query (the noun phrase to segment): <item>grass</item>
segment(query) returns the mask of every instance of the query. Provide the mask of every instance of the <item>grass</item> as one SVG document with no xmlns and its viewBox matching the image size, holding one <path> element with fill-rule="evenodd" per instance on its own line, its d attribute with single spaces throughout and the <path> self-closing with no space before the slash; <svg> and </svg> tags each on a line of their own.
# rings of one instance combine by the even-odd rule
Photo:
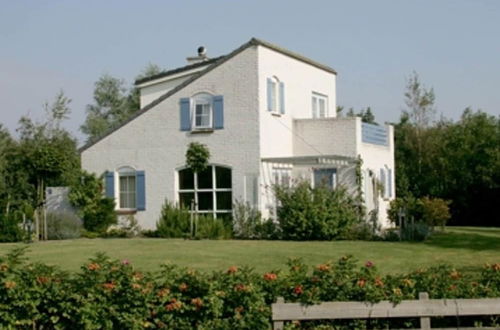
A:
<svg viewBox="0 0 500 330">
<path fill-rule="evenodd" d="M 400 273 L 441 263 L 451 264 L 463 271 L 478 271 L 486 263 L 500 262 L 500 228 L 484 228 L 459 227 L 447 228 L 445 232 L 437 234 L 430 240 L 422 243 L 394 242 L 343 241 L 323 242 L 257 241 L 233 240 L 222 241 L 139 238 L 133 239 L 84 239 L 42 242 L 30 244 L 16 243 L 0 243 L 0 255 L 3 255 L 16 246 L 29 246 L 28 256 L 30 260 L 59 266 L 65 270 L 76 271 L 91 257 L 101 251 L 116 259 L 127 259 L 138 268 L 144 270 L 157 270 L 162 263 L 169 262 L 206 271 L 225 269 L 232 265 L 250 265 L 260 272 L 276 269 L 285 268 L 288 257 L 301 257 L 308 265 L 315 265 L 331 260 L 335 260 L 344 255 L 354 255 L 361 263 L 369 260 L 375 263 L 383 273 Z"/>
</svg>

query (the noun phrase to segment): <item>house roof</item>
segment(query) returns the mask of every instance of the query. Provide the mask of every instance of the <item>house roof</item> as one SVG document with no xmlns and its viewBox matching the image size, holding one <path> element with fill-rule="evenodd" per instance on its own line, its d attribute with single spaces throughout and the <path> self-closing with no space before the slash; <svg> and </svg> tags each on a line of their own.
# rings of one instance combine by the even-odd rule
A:
<svg viewBox="0 0 500 330">
<path fill-rule="evenodd" d="M 201 67 L 215 63 L 218 60 L 224 57 L 226 55 L 210 59 L 189 65 L 170 70 L 161 72 L 157 74 L 139 79 L 135 80 L 135 85 L 139 85 L 148 82 L 167 77 L 176 74 L 180 73 Z"/>
<path fill-rule="evenodd" d="M 319 63 L 301 55 L 285 49 L 273 44 L 256 38 L 253 38 L 230 53 L 229 54 L 205 61 L 189 65 L 179 68 L 163 72 L 159 74 L 141 79 L 135 82 L 136 85 L 168 76 L 200 67 L 209 64 L 206 68 L 194 74 L 189 78 L 183 82 L 159 97 L 139 110 L 125 121 L 114 127 L 110 127 L 107 132 L 95 140 L 89 142 L 79 149 L 80 153 L 86 150 L 103 139 L 141 115 L 154 107 L 172 95 L 176 93 L 191 83 L 227 61 L 251 46 L 262 46 L 283 54 L 295 59 L 306 63 L 323 70 L 336 75 L 337 73 L 333 68 Z"/>
</svg>

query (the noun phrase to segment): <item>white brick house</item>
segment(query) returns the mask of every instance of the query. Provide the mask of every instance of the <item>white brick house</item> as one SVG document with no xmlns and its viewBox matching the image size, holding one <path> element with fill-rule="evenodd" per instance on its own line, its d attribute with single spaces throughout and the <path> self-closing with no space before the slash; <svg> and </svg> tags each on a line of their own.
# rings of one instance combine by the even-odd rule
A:
<svg viewBox="0 0 500 330">
<path fill-rule="evenodd" d="M 364 125 L 359 117 L 336 119 L 336 72 L 331 68 L 261 40 L 252 39 L 226 56 L 208 59 L 202 54 L 189 65 L 137 81 L 141 94 L 141 108 L 133 118 L 94 142 L 81 148 L 82 167 L 86 170 L 98 174 L 106 173 L 106 195 L 116 198 L 118 214 L 134 214 L 143 228 L 154 228 L 165 199 L 188 205 L 194 200 L 199 212 L 223 216 L 231 213 L 232 203 L 236 200 L 246 201 L 260 209 L 266 217 L 273 215 L 275 201 L 269 186 L 277 181 L 286 182 L 293 178 L 305 178 L 315 184 L 321 181 L 331 185 L 344 184 L 354 191 L 356 187 L 356 159 L 362 158 L 362 190 L 368 212 L 378 206 L 378 221 L 384 227 L 388 226 L 386 219 L 386 208 L 390 199 L 394 198 L 394 147 L 392 126 Z M 185 166 L 185 154 L 189 143 L 195 141 L 205 144 L 211 152 L 210 169 L 196 176 Z M 374 193 L 375 178 L 385 185 L 384 197 Z"/>
</svg>

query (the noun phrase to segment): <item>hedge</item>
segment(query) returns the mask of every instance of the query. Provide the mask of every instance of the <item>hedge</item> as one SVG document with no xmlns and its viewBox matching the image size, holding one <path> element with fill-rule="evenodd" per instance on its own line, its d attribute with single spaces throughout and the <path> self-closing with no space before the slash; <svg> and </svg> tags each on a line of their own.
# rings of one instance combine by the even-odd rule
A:
<svg viewBox="0 0 500 330">
<path fill-rule="evenodd" d="M 172 265 L 163 265 L 160 271 L 149 273 L 138 271 L 126 260 L 113 260 L 103 254 L 99 254 L 83 265 L 78 273 L 66 273 L 55 267 L 28 262 L 24 257 L 24 249 L 16 249 L 0 259 L 0 328 L 71 329 L 133 329 L 156 328 L 183 329 L 270 329 L 271 305 L 280 295 L 287 301 L 294 301 L 310 304 L 322 301 L 370 301 L 390 300 L 396 303 L 404 299 L 417 299 L 418 292 L 427 291 L 431 298 L 465 298 L 500 297 L 500 263 L 485 266 L 481 273 L 473 274 L 463 274 L 449 266 L 443 265 L 399 275 L 381 275 L 374 264 L 368 261 L 360 267 L 353 258 L 346 256 L 335 262 L 328 262 L 310 269 L 299 260 L 289 260 L 288 271 L 270 271 L 264 274 L 258 274 L 250 268 L 233 266 L 224 271 L 205 273 Z M 307 324 L 292 324 L 288 326 L 308 328 Z M 398 326 L 412 326 L 407 322 Z"/>
</svg>

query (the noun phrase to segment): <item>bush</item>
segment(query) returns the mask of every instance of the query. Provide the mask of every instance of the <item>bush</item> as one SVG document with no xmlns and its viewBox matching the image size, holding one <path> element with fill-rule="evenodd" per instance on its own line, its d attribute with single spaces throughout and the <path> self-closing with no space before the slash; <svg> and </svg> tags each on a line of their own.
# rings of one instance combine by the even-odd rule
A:
<svg viewBox="0 0 500 330">
<path fill-rule="evenodd" d="M 361 221 L 358 214 L 358 205 L 355 199 L 349 195 L 344 187 L 339 187 L 333 190 L 331 190 L 325 187 L 311 188 L 308 182 L 303 181 L 298 183 L 292 187 L 275 186 L 274 189 L 279 205 L 277 212 L 280 225 L 283 232 L 283 239 L 292 240 L 328 240 L 337 239 L 343 236 L 351 225 Z"/>
<path fill-rule="evenodd" d="M 233 233 L 236 238 L 247 239 L 254 239 L 259 238 L 259 234 L 257 230 L 262 221 L 261 214 L 259 210 L 251 206 L 248 202 L 246 203 L 239 201 L 235 201 L 233 208 Z"/>
<path fill-rule="evenodd" d="M 282 231 L 280 226 L 278 222 L 277 222 L 272 219 L 268 219 L 260 222 L 255 228 L 258 239 L 271 240 L 278 240 L 282 239 Z"/>
<path fill-rule="evenodd" d="M 47 232 L 49 240 L 58 240 L 79 238 L 81 235 L 82 227 L 82 223 L 76 214 L 70 211 L 60 211 L 58 212 L 48 212 L 46 217 L 47 223 Z"/>
<path fill-rule="evenodd" d="M 23 256 L 23 249 L 15 249 L 0 258 L 0 329 L 132 329 L 155 328 L 182 329 L 270 329 L 271 305 L 281 296 L 288 302 L 298 302 L 306 305 L 326 301 L 350 301 L 375 302 L 385 299 L 397 304 L 403 300 L 416 300 L 420 292 L 428 292 L 430 299 L 483 298 L 500 297 L 500 263 L 485 266 L 481 273 L 463 274 L 450 266 L 442 265 L 398 275 L 382 275 L 370 260 L 360 266 L 353 258 L 348 256 L 310 268 L 298 259 L 290 260 L 286 271 L 270 271 L 260 275 L 250 268 L 231 266 L 227 270 L 205 273 L 168 264 L 162 266 L 160 271 L 150 274 L 135 269 L 127 260 L 117 261 L 100 254 L 83 265 L 77 274 L 65 273 L 56 268 L 40 264 L 29 264 Z M 333 321 L 315 321 L 314 325 L 335 328 L 366 328 L 368 320 Z M 379 320 L 373 327 L 378 328 L 414 328 L 419 326 L 411 320 Z M 443 329 L 455 324 L 445 319 L 434 319 Z M 300 323 L 301 327 L 309 328 L 309 324 Z M 483 327 L 496 324 L 483 322 Z M 466 326 L 461 319 L 460 326 Z"/>
<path fill-rule="evenodd" d="M 378 238 L 374 232 L 373 226 L 368 223 L 363 221 L 361 222 L 355 223 L 349 227 L 347 231 L 342 235 L 341 239 L 350 240 L 361 240 L 370 241 Z"/>
<path fill-rule="evenodd" d="M 161 214 L 159 219 L 156 225 L 156 229 L 158 237 L 169 238 L 184 238 L 190 236 L 190 219 L 191 217 L 189 212 L 187 209 L 178 207 L 171 202 L 166 200 L 162 208 Z"/>
<path fill-rule="evenodd" d="M 115 204 L 114 199 L 103 197 L 103 178 L 99 178 L 92 174 L 82 171 L 79 180 L 75 180 L 75 182 L 70 188 L 69 199 L 71 204 L 77 208 L 80 215 L 83 220 L 83 226 L 87 231 L 94 232 L 103 233 L 112 225 L 117 223 L 117 216 L 115 210 Z"/>
<path fill-rule="evenodd" d="M 451 217 L 449 208 L 450 202 L 439 198 L 431 198 L 425 197 L 420 199 L 420 203 L 422 219 L 424 222 L 430 226 L 439 226 L 444 227 L 447 222 Z"/>
<path fill-rule="evenodd" d="M 23 239 L 25 235 L 24 231 L 20 227 L 20 221 L 12 214 L 4 215 L 6 214 L 0 214 L 0 242 L 17 242 Z"/>
<path fill-rule="evenodd" d="M 198 216 L 196 223 L 195 238 L 200 239 L 227 239 L 231 238 L 232 231 L 230 227 L 226 225 L 223 219 L 215 219 L 211 216 Z"/>
</svg>

